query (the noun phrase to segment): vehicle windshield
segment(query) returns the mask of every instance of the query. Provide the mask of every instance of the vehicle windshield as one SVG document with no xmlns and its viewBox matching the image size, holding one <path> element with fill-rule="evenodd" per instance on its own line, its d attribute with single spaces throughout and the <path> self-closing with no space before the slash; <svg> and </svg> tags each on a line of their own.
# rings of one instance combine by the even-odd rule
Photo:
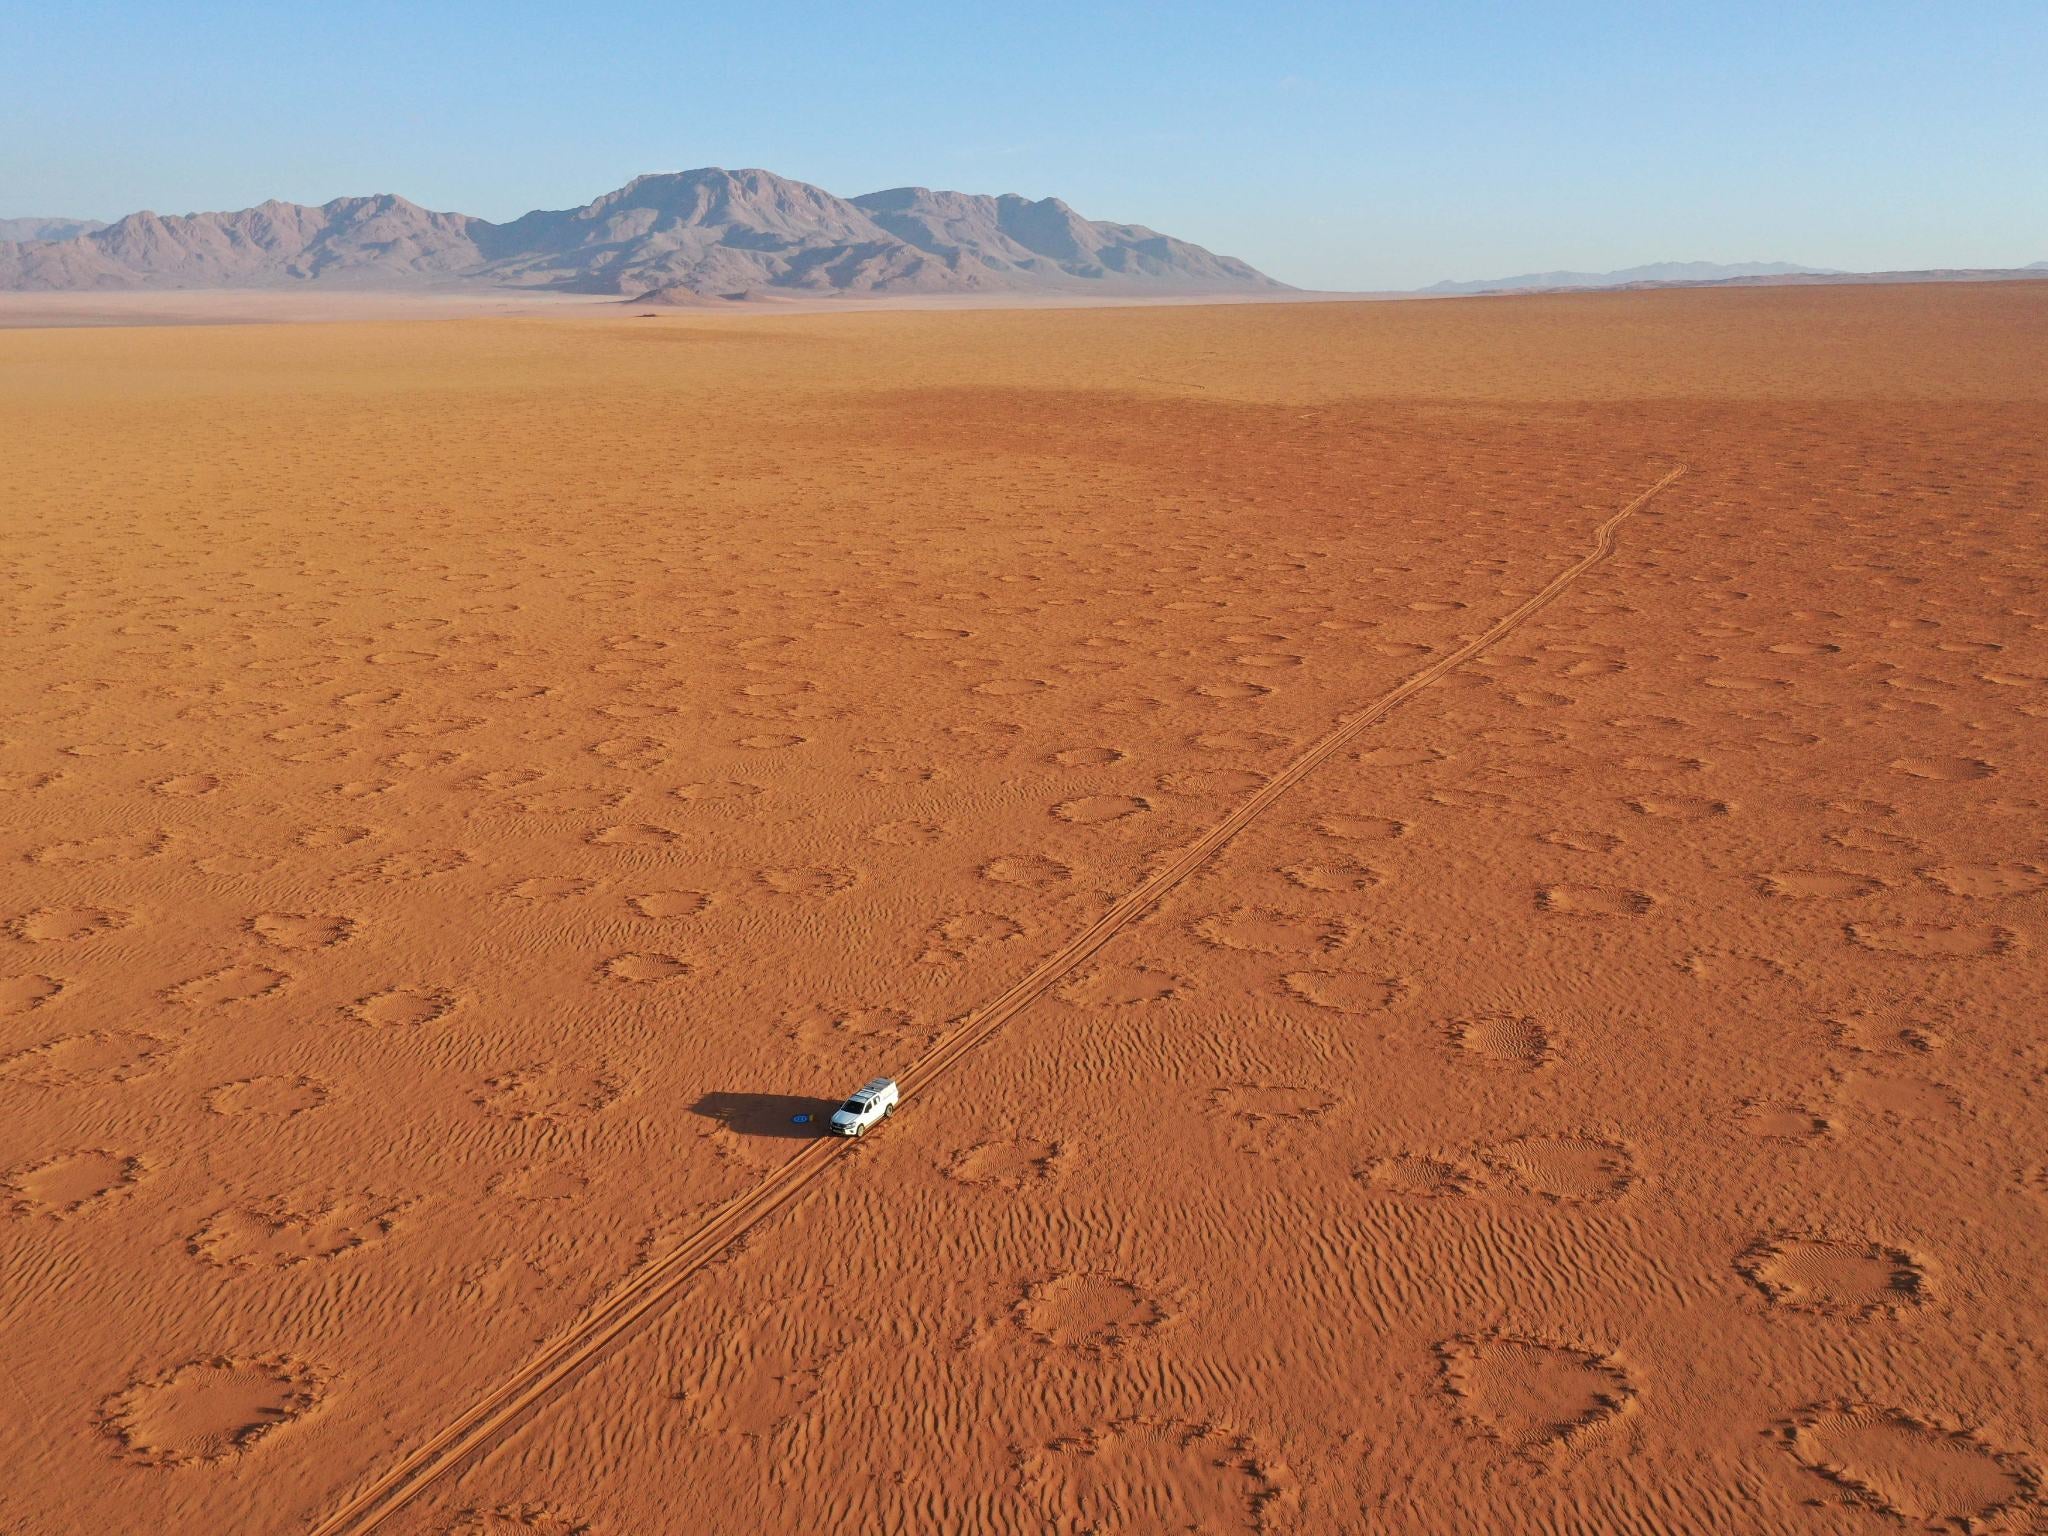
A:
<svg viewBox="0 0 2048 1536">
<path fill-rule="evenodd" d="M 865 1101 L 855 1098 L 847 1101 L 842 1107 L 842 1112 L 856 1116 L 864 1113 L 868 1106 Z"/>
</svg>

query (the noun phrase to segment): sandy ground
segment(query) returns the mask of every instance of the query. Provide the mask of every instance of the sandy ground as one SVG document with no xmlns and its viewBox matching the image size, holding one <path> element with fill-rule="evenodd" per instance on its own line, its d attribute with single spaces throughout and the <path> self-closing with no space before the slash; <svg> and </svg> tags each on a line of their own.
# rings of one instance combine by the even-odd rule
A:
<svg viewBox="0 0 2048 1536">
<path fill-rule="evenodd" d="M 8 667 L 0 698 L 1 1530 L 43 1532 L 905 1532 L 2040 1531 L 2048 1426 L 2041 1272 L 2048 1227 L 2044 550 L 2048 289 L 2022 285 L 1015 313 L 36 330 L 0 334 Z M 791 1122 L 879 1071 L 903 1078 L 902 1112 L 861 1142 L 821 1142 Z"/>
</svg>

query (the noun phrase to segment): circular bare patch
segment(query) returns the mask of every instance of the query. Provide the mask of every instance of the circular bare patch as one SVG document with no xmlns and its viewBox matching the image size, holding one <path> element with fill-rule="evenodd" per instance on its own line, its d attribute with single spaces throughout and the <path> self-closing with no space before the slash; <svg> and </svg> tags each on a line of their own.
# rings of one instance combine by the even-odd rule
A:
<svg viewBox="0 0 2048 1536">
<path fill-rule="evenodd" d="M 303 1363 L 284 1356 L 249 1358 L 218 1356 L 191 1361 L 159 1377 L 127 1387 L 104 1403 L 99 1420 L 102 1430 L 119 1442 L 124 1459 L 152 1467 L 173 1467 L 215 1462 L 242 1454 L 280 1426 L 302 1415 L 318 1401 L 323 1384 L 318 1373 Z"/>
<path fill-rule="evenodd" d="M 1119 1277 L 1087 1273 L 1065 1273 L 1032 1284 L 1017 1309 L 1018 1321 L 1028 1332 L 1056 1347 L 1098 1356 L 1120 1349 L 1135 1337 L 1156 1328 L 1165 1316 L 1157 1302 L 1135 1283 Z"/>
</svg>

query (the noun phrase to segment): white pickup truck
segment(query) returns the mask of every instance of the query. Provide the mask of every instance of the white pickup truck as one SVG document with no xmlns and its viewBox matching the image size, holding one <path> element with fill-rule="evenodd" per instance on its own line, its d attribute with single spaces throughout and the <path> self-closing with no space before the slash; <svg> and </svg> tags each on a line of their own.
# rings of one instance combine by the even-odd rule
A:
<svg viewBox="0 0 2048 1536">
<path fill-rule="evenodd" d="M 896 1082 L 886 1078 L 876 1078 L 857 1089 L 831 1117 L 830 1130 L 836 1134 L 856 1137 L 892 1114 L 898 1103 L 900 1095 Z"/>
</svg>

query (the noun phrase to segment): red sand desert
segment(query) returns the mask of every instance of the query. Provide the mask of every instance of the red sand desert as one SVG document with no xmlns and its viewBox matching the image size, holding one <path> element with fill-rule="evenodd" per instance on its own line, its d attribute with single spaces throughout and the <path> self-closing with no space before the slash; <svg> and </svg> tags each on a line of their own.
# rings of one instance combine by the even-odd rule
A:
<svg viewBox="0 0 2048 1536">
<path fill-rule="evenodd" d="M 733 317 L 689 313 L 3 332 L 8 669 L 0 734 L 0 1230 L 6 1278 L 2 1527 L 10 1533 L 1313 1532 L 2027 1532 L 2044 1528 L 2048 926 L 2047 285 L 1753 290 L 1427 303 Z M 902 1111 L 859 1142 L 794 1124 L 879 1072 L 902 1081 Z"/>
</svg>

